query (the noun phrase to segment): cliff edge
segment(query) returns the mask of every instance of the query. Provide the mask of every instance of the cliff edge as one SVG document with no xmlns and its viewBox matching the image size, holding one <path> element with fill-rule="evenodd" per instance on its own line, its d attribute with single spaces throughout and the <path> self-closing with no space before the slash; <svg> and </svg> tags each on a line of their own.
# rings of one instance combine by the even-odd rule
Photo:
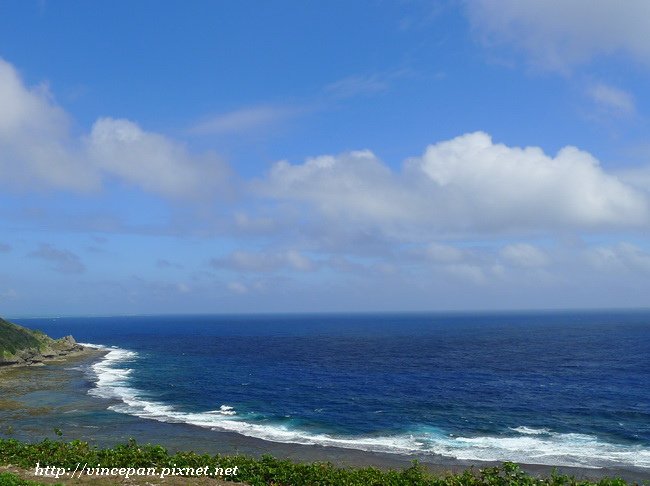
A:
<svg viewBox="0 0 650 486">
<path fill-rule="evenodd" d="M 54 339 L 41 332 L 28 329 L 0 318 L 0 367 L 13 365 L 17 366 L 38 364 L 50 359 L 55 359 L 85 350 L 85 348 L 77 343 L 71 335 L 60 339 Z"/>
</svg>

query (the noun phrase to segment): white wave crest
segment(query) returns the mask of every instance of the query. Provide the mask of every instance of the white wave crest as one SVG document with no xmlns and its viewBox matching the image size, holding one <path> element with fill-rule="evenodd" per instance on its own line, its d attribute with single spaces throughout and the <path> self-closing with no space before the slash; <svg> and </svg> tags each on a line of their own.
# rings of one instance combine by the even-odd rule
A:
<svg viewBox="0 0 650 486">
<path fill-rule="evenodd" d="M 521 426 L 513 428 L 510 429 L 523 435 L 538 435 L 549 434 L 550 430 L 546 428 L 537 429 L 524 426 Z"/>
<path fill-rule="evenodd" d="M 183 423 L 216 430 L 229 431 L 252 437 L 275 442 L 328 446 L 400 454 L 428 454 L 444 456 L 466 461 L 511 461 L 534 464 L 559 465 L 597 468 L 625 465 L 650 469 L 650 449 L 646 447 L 617 444 L 605 442 L 592 435 L 554 432 L 546 428 L 539 429 L 523 426 L 510 429 L 514 435 L 466 437 L 447 435 L 435 428 L 424 426 L 414 429 L 411 433 L 388 436 L 352 437 L 312 433 L 280 424 L 264 424 L 249 422 L 238 416 L 231 405 L 222 405 L 216 410 L 201 412 L 187 412 L 178 410 L 172 406 L 147 399 L 141 391 L 129 386 L 129 378 L 133 368 L 124 368 L 125 364 L 135 361 L 138 353 L 118 348 L 103 348 L 110 350 L 101 361 L 91 366 L 96 378 L 96 387 L 88 392 L 94 396 L 121 401 L 109 407 L 113 411 L 162 422 Z"/>
<path fill-rule="evenodd" d="M 438 454 L 454 457 L 461 460 L 502 461 L 510 461 L 534 464 L 559 465 L 585 467 L 612 467 L 624 465 L 646 468 L 650 468 L 650 449 L 637 445 L 627 445 L 605 442 L 592 435 L 573 433 L 560 433 L 544 429 L 533 429 L 521 426 L 514 429 L 518 436 L 504 436 L 454 437 L 443 441 L 435 440 L 432 449 Z"/>
<path fill-rule="evenodd" d="M 233 407 L 226 405 L 221 405 L 219 409 L 217 410 L 209 411 L 204 413 L 215 414 L 217 414 L 229 416 L 236 415 L 236 413 L 233 408 Z"/>
<path fill-rule="evenodd" d="M 96 376 L 96 385 L 94 389 L 89 390 L 89 394 L 103 398 L 109 398 L 122 399 L 126 396 L 130 395 L 132 390 L 128 385 L 128 378 L 133 369 L 127 369 L 116 367 L 115 364 L 133 361 L 137 358 L 137 353 L 118 348 L 109 348 L 103 347 L 99 349 L 111 349 L 103 358 L 103 359 L 91 367 Z"/>
</svg>

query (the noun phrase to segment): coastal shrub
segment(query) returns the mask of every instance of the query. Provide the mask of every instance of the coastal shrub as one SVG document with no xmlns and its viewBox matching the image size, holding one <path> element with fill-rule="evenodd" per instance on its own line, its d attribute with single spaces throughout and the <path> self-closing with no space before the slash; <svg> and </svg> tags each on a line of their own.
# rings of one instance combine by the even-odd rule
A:
<svg viewBox="0 0 650 486">
<path fill-rule="evenodd" d="M 481 469 L 470 469 L 458 474 L 435 475 L 428 472 L 421 464 L 414 462 L 410 467 L 400 470 L 382 470 L 373 467 L 357 468 L 341 468 L 327 462 L 299 463 L 267 455 L 257 458 L 240 455 L 233 456 L 200 454 L 190 451 L 171 454 L 161 445 L 140 445 L 133 439 L 112 448 L 102 449 L 90 445 L 86 442 L 76 440 L 69 442 L 46 439 L 38 443 L 24 443 L 14 439 L 0 439 L 0 465 L 9 464 L 27 469 L 33 468 L 37 463 L 75 469 L 78 463 L 90 466 L 114 467 L 199 468 L 206 467 L 237 468 L 238 476 L 227 476 L 222 479 L 242 482 L 254 486 L 272 485 L 277 486 L 505 486 L 623 486 L 627 484 L 623 479 L 607 478 L 593 482 L 555 473 L 545 477 L 535 477 L 525 472 L 516 464 L 507 462 L 500 466 Z M 3 485 L 32 485 L 38 483 L 10 482 L 17 480 L 9 475 Z"/>
</svg>

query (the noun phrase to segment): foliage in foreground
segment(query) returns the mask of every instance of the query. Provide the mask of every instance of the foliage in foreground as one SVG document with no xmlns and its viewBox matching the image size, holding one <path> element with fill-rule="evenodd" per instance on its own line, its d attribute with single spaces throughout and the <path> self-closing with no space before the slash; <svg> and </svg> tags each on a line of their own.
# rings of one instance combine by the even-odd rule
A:
<svg viewBox="0 0 650 486">
<path fill-rule="evenodd" d="M 41 486 L 42 483 L 38 483 L 33 481 L 23 479 L 16 475 L 12 473 L 5 472 L 0 474 L 0 486 Z"/>
<path fill-rule="evenodd" d="M 238 476 L 222 478 L 254 485 L 314 486 L 327 485 L 369 486 L 373 485 L 404 486 L 517 486 L 521 485 L 576 486 L 622 486 L 628 484 L 621 479 L 603 479 L 598 482 L 592 482 L 554 473 L 547 477 L 537 478 L 526 473 L 513 463 L 505 463 L 500 467 L 493 467 L 477 470 L 468 470 L 460 474 L 433 476 L 415 461 L 410 468 L 384 471 L 373 467 L 361 468 L 340 468 L 328 463 L 296 463 L 267 456 L 255 458 L 240 455 L 232 456 L 200 454 L 189 452 L 169 453 L 161 445 L 138 445 L 134 439 L 110 449 L 100 449 L 80 441 L 65 442 L 46 439 L 39 443 L 26 444 L 13 439 L 0 439 L 0 464 L 9 464 L 31 470 L 37 463 L 75 469 L 78 463 L 106 467 L 155 467 L 159 468 L 184 467 L 200 468 L 205 466 L 226 468 L 238 466 Z M 0 475 L 0 485 L 22 486 L 31 484 L 11 475 Z"/>
</svg>

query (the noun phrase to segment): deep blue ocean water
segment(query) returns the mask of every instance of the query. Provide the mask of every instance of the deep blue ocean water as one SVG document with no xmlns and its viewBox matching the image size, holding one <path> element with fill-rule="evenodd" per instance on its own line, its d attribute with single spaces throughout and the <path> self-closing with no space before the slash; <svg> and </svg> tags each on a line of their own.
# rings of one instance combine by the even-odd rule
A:
<svg viewBox="0 0 650 486">
<path fill-rule="evenodd" d="M 106 401 L 110 410 L 160 422 L 182 422 L 209 429 L 228 430 L 271 441 L 316 444 L 404 454 L 433 454 L 465 460 L 513 460 L 530 463 L 589 466 L 627 465 L 650 468 L 650 312 L 565 312 L 480 314 L 325 315 L 98 317 L 14 320 L 54 336 L 73 334 L 79 341 L 107 346 L 111 352 L 87 370 L 91 395 Z"/>
</svg>

